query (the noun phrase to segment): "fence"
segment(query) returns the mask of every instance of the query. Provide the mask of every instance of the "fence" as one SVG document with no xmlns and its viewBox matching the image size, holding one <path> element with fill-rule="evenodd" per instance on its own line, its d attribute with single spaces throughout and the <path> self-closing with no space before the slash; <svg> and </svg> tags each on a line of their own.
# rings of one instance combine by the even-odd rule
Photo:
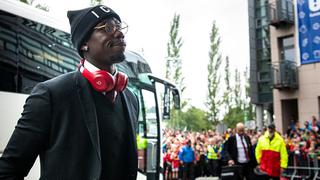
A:
<svg viewBox="0 0 320 180">
<path fill-rule="evenodd" d="M 319 157 L 314 154 L 310 154 L 298 152 L 291 152 L 290 154 L 289 152 L 288 166 L 284 173 L 283 172 L 283 177 L 290 178 L 291 180 L 298 179 L 306 180 L 313 179 L 313 180 L 320 179 L 320 173 L 319 175 L 320 170 L 319 163 L 320 157 Z"/>
</svg>

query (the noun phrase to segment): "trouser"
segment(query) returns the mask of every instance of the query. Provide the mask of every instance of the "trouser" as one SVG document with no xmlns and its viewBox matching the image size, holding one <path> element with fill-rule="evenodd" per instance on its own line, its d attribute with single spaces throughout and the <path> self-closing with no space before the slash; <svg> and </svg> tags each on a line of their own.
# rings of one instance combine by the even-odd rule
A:
<svg viewBox="0 0 320 180">
<path fill-rule="evenodd" d="M 254 174 L 252 165 L 248 163 L 238 163 L 236 164 L 241 166 L 240 173 L 240 175 L 241 177 L 246 179 L 247 180 L 253 180 L 257 179 Z"/>
<path fill-rule="evenodd" d="M 209 159 L 208 164 L 209 162 L 210 174 L 210 175 L 215 176 L 219 176 L 220 174 L 220 170 L 221 172 L 220 168 L 220 164 L 219 160 Z"/>
<path fill-rule="evenodd" d="M 193 180 L 193 176 L 194 166 L 193 162 L 187 163 L 188 162 L 184 162 L 183 165 L 183 180 Z"/>
</svg>

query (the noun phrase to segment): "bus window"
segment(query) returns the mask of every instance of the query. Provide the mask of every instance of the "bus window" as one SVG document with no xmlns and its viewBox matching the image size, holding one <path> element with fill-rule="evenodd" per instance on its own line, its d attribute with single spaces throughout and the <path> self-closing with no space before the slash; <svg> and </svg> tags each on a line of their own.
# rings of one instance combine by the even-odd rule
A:
<svg viewBox="0 0 320 180">
<path fill-rule="evenodd" d="M 144 103 L 145 112 L 147 133 L 146 136 L 149 137 L 157 137 L 157 121 L 156 106 L 155 95 L 153 92 L 149 91 L 143 89 L 142 92 Z"/>
</svg>

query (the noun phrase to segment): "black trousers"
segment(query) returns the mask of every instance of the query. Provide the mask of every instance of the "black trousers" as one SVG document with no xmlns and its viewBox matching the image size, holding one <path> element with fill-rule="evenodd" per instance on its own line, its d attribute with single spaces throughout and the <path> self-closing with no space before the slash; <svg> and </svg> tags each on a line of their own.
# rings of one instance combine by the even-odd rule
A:
<svg viewBox="0 0 320 180">
<path fill-rule="evenodd" d="M 236 164 L 241 166 L 240 173 L 242 178 L 244 178 L 245 176 L 246 180 L 256 180 L 257 178 L 254 173 L 253 170 L 253 168 L 251 164 L 249 163 L 238 163 Z"/>
<path fill-rule="evenodd" d="M 220 176 L 221 170 L 221 165 L 219 160 L 217 160 L 209 159 L 208 162 L 209 163 L 210 175 L 215 176 Z"/>
<path fill-rule="evenodd" d="M 194 163 L 192 162 L 188 163 L 184 162 L 183 165 L 183 180 L 193 180 L 194 176 Z"/>
</svg>

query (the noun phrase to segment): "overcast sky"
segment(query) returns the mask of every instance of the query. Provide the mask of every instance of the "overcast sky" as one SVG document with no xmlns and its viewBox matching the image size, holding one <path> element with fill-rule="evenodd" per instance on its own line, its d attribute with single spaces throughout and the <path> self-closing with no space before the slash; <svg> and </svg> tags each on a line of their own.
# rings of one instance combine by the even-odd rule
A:
<svg viewBox="0 0 320 180">
<path fill-rule="evenodd" d="M 181 56 L 183 67 L 183 75 L 185 78 L 186 89 L 183 98 L 187 98 L 191 100 L 191 104 L 197 107 L 204 108 L 204 104 L 207 94 L 207 66 L 209 59 L 210 33 L 213 21 L 215 21 L 218 27 L 222 42 L 220 50 L 223 56 L 229 56 L 231 68 L 238 68 L 243 71 L 249 64 L 249 43 L 247 5 L 247 0 L 105 0 L 104 4 L 108 6 L 118 13 L 124 22 L 125 20 L 129 26 L 129 30 L 126 36 L 127 45 L 127 49 L 134 50 L 142 53 L 150 65 L 152 70 L 157 76 L 164 77 L 165 69 L 165 58 L 167 54 L 167 44 L 169 37 L 170 24 L 175 13 L 180 14 L 180 31 L 179 33 L 183 40 L 183 45 L 181 49 Z M 91 0 L 39 0 L 35 2 L 43 3 L 48 5 L 51 13 L 54 13 L 56 17 L 66 18 L 66 11 L 68 10 L 84 8 L 89 6 Z"/>
</svg>

